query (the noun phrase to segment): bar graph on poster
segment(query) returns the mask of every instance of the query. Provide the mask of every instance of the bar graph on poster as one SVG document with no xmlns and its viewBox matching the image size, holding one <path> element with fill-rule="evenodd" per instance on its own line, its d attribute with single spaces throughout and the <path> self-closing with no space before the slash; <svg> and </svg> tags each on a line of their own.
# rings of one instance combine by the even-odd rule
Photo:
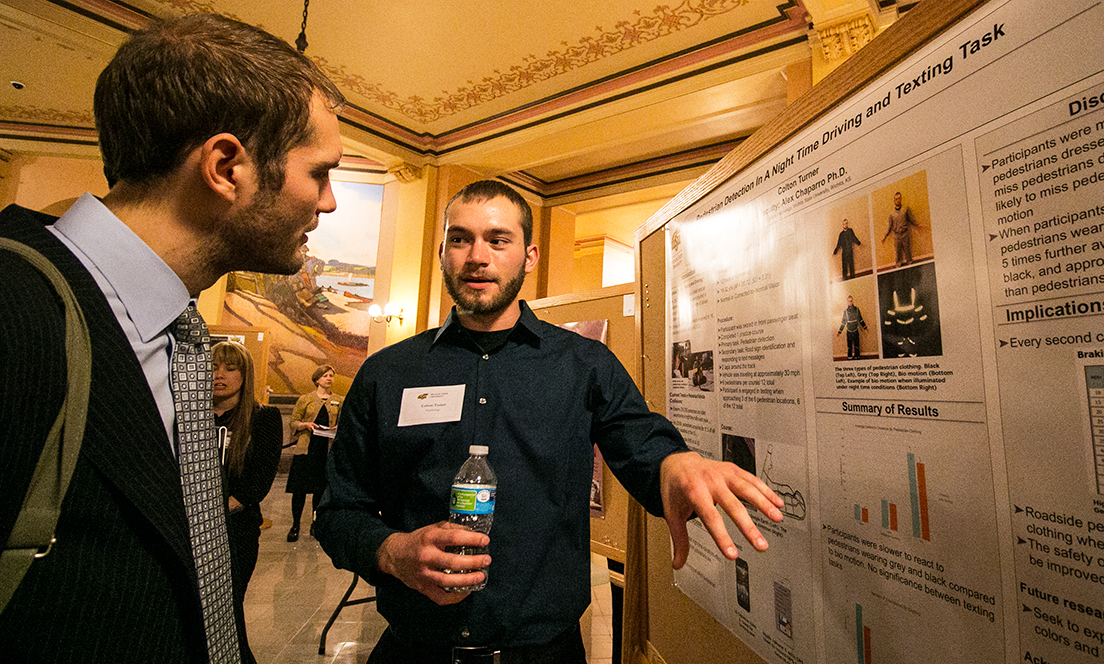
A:
<svg viewBox="0 0 1104 664">
<path fill-rule="evenodd" d="M 726 520 L 741 549 L 736 562 L 721 557 L 705 529 L 691 522 L 691 558 L 674 576 L 677 586 L 765 660 L 779 663 L 1104 662 L 1104 48 L 1104 4 L 1096 0 L 990 1 L 666 223 L 668 413 L 695 452 L 737 464 L 770 485 L 785 501 L 782 523 L 753 516 L 771 547 L 755 552 Z"/>
<path fill-rule="evenodd" d="M 931 542 L 931 530 L 928 501 L 928 491 L 926 463 L 917 461 L 915 453 L 907 453 L 907 463 L 899 464 L 897 477 L 898 485 L 880 490 L 881 496 L 895 495 L 895 498 L 876 497 L 871 501 L 853 503 L 854 521 L 864 524 L 874 524 L 881 529 L 883 535 L 890 539 L 897 539 L 906 534 L 916 539 Z M 841 454 L 840 475 L 841 493 L 846 494 L 849 475 L 852 489 L 856 493 L 863 492 L 871 484 L 862 478 L 860 469 L 871 461 L 869 456 L 846 452 Z M 909 518 L 904 522 L 905 527 L 903 531 L 898 516 L 898 503 L 907 505 Z M 892 462 L 877 467 L 892 468 Z M 847 467 L 854 469 L 849 474 Z"/>
</svg>

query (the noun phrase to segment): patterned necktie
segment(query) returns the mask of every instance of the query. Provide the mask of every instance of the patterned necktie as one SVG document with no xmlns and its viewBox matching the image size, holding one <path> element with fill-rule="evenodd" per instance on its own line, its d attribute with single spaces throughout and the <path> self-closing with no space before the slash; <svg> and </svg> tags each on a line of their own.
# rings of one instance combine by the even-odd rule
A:
<svg viewBox="0 0 1104 664">
<path fill-rule="evenodd" d="M 220 463 L 212 406 L 212 372 L 208 330 L 195 305 L 191 303 L 172 325 L 171 331 L 176 340 L 171 359 L 171 386 L 174 397 L 179 461 L 184 501 L 197 573 L 209 655 L 211 664 L 239 664 L 240 658 L 233 604 L 231 568 Z"/>
</svg>

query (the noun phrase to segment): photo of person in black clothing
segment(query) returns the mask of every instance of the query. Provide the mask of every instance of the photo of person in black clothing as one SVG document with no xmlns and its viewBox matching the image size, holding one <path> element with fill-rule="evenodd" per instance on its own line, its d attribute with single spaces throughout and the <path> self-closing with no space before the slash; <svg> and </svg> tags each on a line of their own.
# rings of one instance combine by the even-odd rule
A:
<svg viewBox="0 0 1104 664">
<path fill-rule="evenodd" d="M 943 355 L 938 289 L 935 263 L 930 262 L 879 275 L 878 282 L 881 317 L 879 328 L 882 340 L 882 356 L 888 358 Z"/>
<path fill-rule="evenodd" d="M 841 257 L 842 280 L 847 280 L 855 277 L 854 247 L 862 244 L 856 235 L 853 229 L 850 229 L 848 219 L 843 219 L 843 229 L 839 234 L 833 255 L 842 252 Z"/>
</svg>

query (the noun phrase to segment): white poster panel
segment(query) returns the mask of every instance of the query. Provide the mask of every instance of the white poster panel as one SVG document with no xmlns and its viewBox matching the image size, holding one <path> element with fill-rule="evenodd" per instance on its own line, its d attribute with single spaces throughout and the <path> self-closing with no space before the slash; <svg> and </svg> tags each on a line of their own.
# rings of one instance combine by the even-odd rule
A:
<svg viewBox="0 0 1104 664">
<path fill-rule="evenodd" d="M 669 414 L 698 453 L 735 462 L 770 484 L 786 502 L 782 524 L 756 519 L 771 545 L 763 554 L 743 544 L 735 564 L 721 557 L 704 529 L 691 527 L 691 559 L 674 577 L 680 588 L 769 662 L 1100 662 L 1104 645 L 1104 52 L 1104 4 L 1085 0 L 990 2 L 667 224 Z"/>
</svg>

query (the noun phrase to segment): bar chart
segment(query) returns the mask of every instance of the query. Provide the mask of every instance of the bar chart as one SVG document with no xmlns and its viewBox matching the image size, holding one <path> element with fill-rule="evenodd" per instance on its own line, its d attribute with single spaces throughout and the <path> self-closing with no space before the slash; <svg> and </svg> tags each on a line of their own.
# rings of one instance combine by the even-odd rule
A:
<svg viewBox="0 0 1104 664">
<path fill-rule="evenodd" d="M 924 463 L 918 463 L 913 453 L 907 454 L 908 462 L 908 467 L 910 498 L 912 510 L 913 537 L 918 537 L 926 541 L 930 541 L 930 529 L 929 525 L 925 467 Z"/>
<path fill-rule="evenodd" d="M 926 467 L 924 463 L 918 461 L 914 453 L 910 452 L 906 454 L 908 495 L 911 512 L 912 537 L 931 542 L 930 531 Z M 898 504 L 887 498 L 880 498 L 880 523 L 883 530 L 899 533 Z M 870 508 L 856 502 L 853 506 L 853 520 L 866 524 L 870 523 Z"/>
<path fill-rule="evenodd" d="M 818 426 L 821 512 L 827 516 L 823 531 L 825 604 L 846 609 L 827 629 L 825 645 L 830 664 L 927 664 L 931 662 L 1003 662 L 1002 625 L 956 606 L 916 586 L 915 560 L 922 559 L 947 568 L 941 575 L 960 583 L 966 580 L 994 596 L 1000 593 L 1001 575 L 991 562 L 997 554 L 994 495 L 989 454 L 984 427 L 970 423 L 873 421 L 826 414 Z M 931 638 L 952 623 L 969 630 L 968 638 Z"/>
<path fill-rule="evenodd" d="M 863 623 L 863 604 L 855 603 L 855 617 L 857 664 L 873 664 L 872 656 L 871 633 L 871 628 Z"/>
<path fill-rule="evenodd" d="M 1085 373 L 1091 432 L 1091 442 L 1093 449 L 1093 457 L 1095 468 L 1096 490 L 1098 494 L 1104 495 L 1104 366 L 1085 366 Z"/>
</svg>

